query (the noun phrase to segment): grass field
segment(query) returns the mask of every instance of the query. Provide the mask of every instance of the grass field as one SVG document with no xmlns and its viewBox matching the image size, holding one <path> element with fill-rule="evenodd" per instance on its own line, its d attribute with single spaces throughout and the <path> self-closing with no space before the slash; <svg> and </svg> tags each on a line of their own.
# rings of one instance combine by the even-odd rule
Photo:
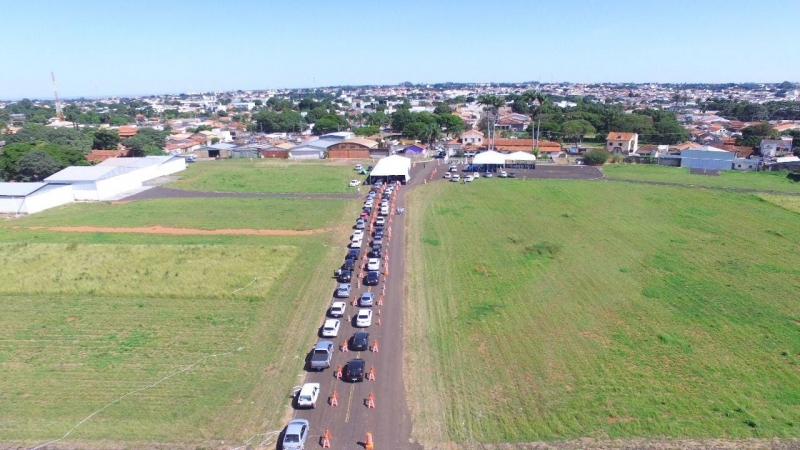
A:
<svg viewBox="0 0 800 450">
<path fill-rule="evenodd" d="M 171 236 L 101 233 L 84 234 L 0 228 L 3 285 L 0 292 L 0 445 L 28 447 L 60 438 L 88 415 L 112 404 L 75 429 L 61 445 L 84 447 L 132 447 L 193 448 L 243 443 L 254 435 L 280 429 L 285 423 L 289 395 L 302 371 L 302 358 L 315 340 L 318 322 L 331 294 L 330 268 L 341 258 L 342 249 L 330 244 L 345 241 L 347 230 L 302 237 L 208 236 Z M 336 211 L 339 222 L 349 215 L 343 209 Z M 141 388 L 116 403 L 111 401 Z"/>
<path fill-rule="evenodd" d="M 1 221 L 2 227 L 63 226 L 129 227 L 163 226 L 181 228 L 209 229 L 236 228 L 304 230 L 326 228 L 337 225 L 346 208 L 355 205 L 354 200 L 326 199 L 245 198 L 167 198 L 123 203 L 74 203 L 18 219 Z"/>
<path fill-rule="evenodd" d="M 350 179 L 364 179 L 352 169 L 357 161 L 328 162 L 324 163 L 318 161 L 312 162 L 260 161 L 255 162 L 234 160 L 223 160 L 193 163 L 189 165 L 186 171 L 180 173 L 181 179 L 167 187 L 197 191 L 285 193 L 355 193 L 357 189 L 348 187 Z"/>
<path fill-rule="evenodd" d="M 756 172 L 734 171 L 722 171 L 720 176 L 694 175 L 690 174 L 688 169 L 682 168 L 653 165 L 615 164 L 603 166 L 602 170 L 607 178 L 617 180 L 646 181 L 682 184 L 698 186 L 785 192 L 800 193 L 800 183 L 787 178 L 786 173 L 778 172 Z"/>
<path fill-rule="evenodd" d="M 752 195 L 659 186 L 630 187 L 620 183 L 569 181 L 480 180 L 467 186 L 436 182 L 409 192 L 409 283 L 406 337 L 408 385 L 415 435 L 423 444 L 520 442 L 582 438 L 703 438 L 796 437 L 800 435 L 800 222 L 798 215 Z"/>
</svg>

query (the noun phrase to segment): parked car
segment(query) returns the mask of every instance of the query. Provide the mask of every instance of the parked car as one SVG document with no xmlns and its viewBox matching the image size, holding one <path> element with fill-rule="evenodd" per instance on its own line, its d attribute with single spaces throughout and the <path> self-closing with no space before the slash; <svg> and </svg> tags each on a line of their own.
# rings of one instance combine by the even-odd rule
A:
<svg viewBox="0 0 800 450">
<path fill-rule="evenodd" d="M 342 270 L 347 270 L 354 271 L 357 259 L 358 258 L 351 257 L 347 256 L 349 257 L 346 257 L 344 262 L 342 266 Z"/>
<path fill-rule="evenodd" d="M 458 170 L 458 169 L 457 165 L 452 165 L 449 167 L 449 171 L 452 172 L 457 172 Z"/>
<path fill-rule="evenodd" d="M 367 208 L 369 207 L 370 208 L 374 206 L 374 204 L 373 200 L 369 199 L 371 200 L 366 200 L 364 204 L 364 207 Z"/>
<path fill-rule="evenodd" d="M 343 317 L 346 307 L 346 302 L 335 302 L 331 304 L 329 311 L 329 316 L 338 318 Z"/>
<path fill-rule="evenodd" d="M 516 178 L 516 174 L 513 172 L 509 172 L 508 174 L 508 178 Z"/>
<path fill-rule="evenodd" d="M 466 177 L 465 175 L 464 181 L 467 182 L 471 182 L 473 181 L 473 177 L 471 175 L 467 175 Z"/>
<path fill-rule="evenodd" d="M 309 364 L 311 370 L 323 370 L 330 367 L 332 357 L 334 349 L 332 341 L 323 340 L 318 342 L 315 346 L 312 352 Z"/>
<path fill-rule="evenodd" d="M 355 249 L 360 249 L 362 245 L 362 240 L 358 240 L 358 241 L 351 242 L 350 247 L 350 248 Z"/>
<path fill-rule="evenodd" d="M 460 180 L 460 176 L 457 174 L 453 174 L 451 178 L 451 182 L 459 182 Z"/>
<path fill-rule="evenodd" d="M 322 327 L 322 333 L 321 333 L 323 337 L 334 337 L 338 336 L 338 334 L 340 327 L 340 321 L 336 319 L 326 319 Z"/>
<path fill-rule="evenodd" d="M 345 258 L 357 259 L 359 255 L 360 251 L 359 249 L 348 249 L 348 253 Z"/>
<path fill-rule="evenodd" d="M 383 234 L 384 228 L 381 226 L 376 226 L 373 231 L 373 235 Z"/>
<path fill-rule="evenodd" d="M 371 325 L 372 317 L 372 310 L 366 309 L 361 309 L 356 317 L 356 321 L 355 326 L 358 327 L 368 327 Z"/>
<path fill-rule="evenodd" d="M 343 373 L 343 378 L 348 381 L 355 382 L 360 382 L 364 380 L 365 363 L 363 359 L 354 359 L 349 361 L 346 365 L 344 375 Z"/>
<path fill-rule="evenodd" d="M 367 256 L 370 258 L 381 258 L 382 254 L 381 253 L 381 249 L 379 248 L 375 249 L 374 247 L 372 250 L 370 250 Z"/>
<path fill-rule="evenodd" d="M 358 180 L 351 180 L 349 183 L 349 187 L 356 187 L 360 185 L 362 183 Z"/>
<path fill-rule="evenodd" d="M 285 431 L 282 446 L 283 450 L 304 450 L 304 446 L 309 435 L 310 426 L 309 425 L 309 421 L 304 419 L 295 419 L 288 424 Z"/>
<path fill-rule="evenodd" d="M 381 208 L 380 213 L 383 216 L 388 216 L 389 214 L 389 210 L 388 206 Z"/>
<path fill-rule="evenodd" d="M 378 284 L 379 282 L 379 273 L 376 271 L 369 271 L 366 277 L 365 284 L 373 286 Z"/>
<path fill-rule="evenodd" d="M 478 179 L 480 177 L 480 173 L 478 172 L 474 172 L 473 175 L 472 175 L 474 179 Z"/>
<path fill-rule="evenodd" d="M 350 347 L 354 350 L 361 351 L 367 350 L 368 348 L 369 337 L 369 333 L 360 331 L 354 334 L 352 338 Z"/>
<path fill-rule="evenodd" d="M 354 168 L 354 170 L 361 170 L 363 168 L 362 164 L 356 164 Z"/>
<path fill-rule="evenodd" d="M 371 165 L 369 165 L 366 170 L 368 171 L 372 171 L 373 170 L 373 166 Z"/>
<path fill-rule="evenodd" d="M 374 303 L 374 294 L 371 292 L 365 292 L 363 293 L 362 293 L 359 299 L 359 305 L 363 307 L 372 307 Z"/>
<path fill-rule="evenodd" d="M 362 229 L 357 229 L 353 232 L 352 239 L 355 240 L 359 240 L 363 239 L 364 233 L 363 227 Z"/>
<path fill-rule="evenodd" d="M 443 176 L 446 179 L 450 179 L 452 175 L 451 174 L 450 172 L 445 172 Z"/>
<path fill-rule="evenodd" d="M 486 172 L 484 175 L 485 178 L 492 178 L 493 176 L 494 175 L 490 172 Z"/>
<path fill-rule="evenodd" d="M 376 226 L 381 226 L 385 225 L 385 217 L 381 216 L 380 216 L 376 218 L 375 223 Z"/>
<path fill-rule="evenodd" d="M 348 283 L 352 281 L 352 270 L 343 269 L 339 271 L 339 273 L 336 280 L 341 283 Z"/>
<path fill-rule="evenodd" d="M 297 396 L 297 406 L 301 408 L 315 408 L 318 399 L 320 388 L 320 383 L 305 383 L 301 388 Z"/>
<path fill-rule="evenodd" d="M 348 284 L 340 284 L 337 288 L 335 296 L 338 298 L 347 298 L 350 296 L 351 290 L 351 286 Z"/>
<path fill-rule="evenodd" d="M 499 176 L 501 178 L 506 178 L 508 175 L 506 171 L 501 170 Z"/>
</svg>

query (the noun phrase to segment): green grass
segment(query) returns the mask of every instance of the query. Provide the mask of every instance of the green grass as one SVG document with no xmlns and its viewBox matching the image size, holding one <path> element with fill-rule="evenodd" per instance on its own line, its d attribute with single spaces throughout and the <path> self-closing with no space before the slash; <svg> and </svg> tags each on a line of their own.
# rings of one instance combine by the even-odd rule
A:
<svg viewBox="0 0 800 450">
<path fill-rule="evenodd" d="M 776 172 L 721 171 L 720 176 L 698 175 L 691 175 L 688 168 L 682 168 L 653 165 L 616 164 L 604 166 L 602 169 L 606 177 L 610 179 L 636 181 L 646 181 L 692 185 L 697 186 L 771 191 L 788 192 L 800 192 L 800 184 L 787 178 L 786 173 Z"/>
<path fill-rule="evenodd" d="M 576 181 L 484 180 L 467 186 L 435 183 L 410 191 L 408 249 L 409 282 L 406 347 L 414 432 L 423 444 L 519 442 L 581 438 L 702 438 L 795 437 L 800 435 L 800 263 L 798 216 L 752 195 L 657 186 L 631 190 L 626 184 Z"/>
<path fill-rule="evenodd" d="M 217 442 L 241 444 L 253 435 L 284 426 L 290 392 L 302 371 L 302 358 L 313 341 L 331 290 L 330 269 L 341 257 L 341 249 L 331 244 L 346 240 L 346 230 L 303 237 L 213 236 L 172 236 L 102 233 L 60 233 L 51 231 L 2 228 L 0 232 L 3 283 L 0 292 L 0 441 L 7 445 L 28 447 L 61 437 L 77 423 L 126 393 L 152 385 L 170 374 L 189 368 L 153 387 L 129 395 L 86 421 L 59 445 L 186 448 Z M 344 211 L 337 211 L 339 222 L 348 217 Z"/>
<path fill-rule="evenodd" d="M 367 161 L 313 162 L 260 161 L 255 162 L 232 160 L 216 161 L 200 162 L 189 165 L 186 171 L 181 172 L 179 181 L 172 183 L 167 187 L 196 191 L 243 192 L 288 193 L 355 193 L 357 189 L 348 187 L 350 179 L 364 179 L 352 169 L 357 162 L 365 163 Z"/>
<path fill-rule="evenodd" d="M 161 226 L 178 228 L 213 229 L 239 228 L 304 230 L 326 228 L 336 224 L 346 209 L 354 205 L 353 200 L 329 199 L 241 198 L 167 198 L 120 203 L 101 202 L 97 203 L 74 203 L 17 219 L 0 222 L 3 227 L 58 226 L 135 227 Z"/>
</svg>

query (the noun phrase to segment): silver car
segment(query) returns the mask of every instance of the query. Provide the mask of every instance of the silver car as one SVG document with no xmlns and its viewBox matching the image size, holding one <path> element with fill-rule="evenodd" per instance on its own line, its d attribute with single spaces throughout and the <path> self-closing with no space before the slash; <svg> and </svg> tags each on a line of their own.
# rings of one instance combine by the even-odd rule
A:
<svg viewBox="0 0 800 450">
<path fill-rule="evenodd" d="M 285 432 L 282 446 L 283 450 L 303 450 L 309 434 L 309 424 L 308 420 L 302 419 L 295 419 L 288 424 Z"/>
</svg>

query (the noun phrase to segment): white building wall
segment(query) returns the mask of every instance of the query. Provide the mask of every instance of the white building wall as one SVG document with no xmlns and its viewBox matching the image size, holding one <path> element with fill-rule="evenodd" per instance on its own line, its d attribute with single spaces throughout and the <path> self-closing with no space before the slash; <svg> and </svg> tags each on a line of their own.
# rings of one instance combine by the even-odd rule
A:
<svg viewBox="0 0 800 450">
<path fill-rule="evenodd" d="M 26 202 L 28 214 L 33 214 L 48 209 L 66 204 L 72 202 L 74 198 L 73 190 L 71 185 L 64 185 L 57 188 L 52 188 L 40 194 L 35 194 L 27 197 Z"/>
<path fill-rule="evenodd" d="M 95 201 L 99 200 L 99 196 L 96 184 L 95 182 L 77 182 L 72 184 L 74 200 L 79 201 Z"/>
<path fill-rule="evenodd" d="M 174 160 L 171 160 L 159 166 L 157 172 L 159 176 L 165 176 L 170 175 L 184 170 L 188 167 L 185 158 L 179 158 Z"/>
<path fill-rule="evenodd" d="M 18 214 L 27 213 L 27 209 L 24 204 L 24 198 L 20 197 L 2 197 L 0 200 L 0 213 L 9 214 Z"/>
<path fill-rule="evenodd" d="M 142 186 L 140 175 L 133 171 L 113 177 L 98 181 L 96 183 L 97 200 L 107 200 L 121 193 L 134 190 Z"/>
</svg>

